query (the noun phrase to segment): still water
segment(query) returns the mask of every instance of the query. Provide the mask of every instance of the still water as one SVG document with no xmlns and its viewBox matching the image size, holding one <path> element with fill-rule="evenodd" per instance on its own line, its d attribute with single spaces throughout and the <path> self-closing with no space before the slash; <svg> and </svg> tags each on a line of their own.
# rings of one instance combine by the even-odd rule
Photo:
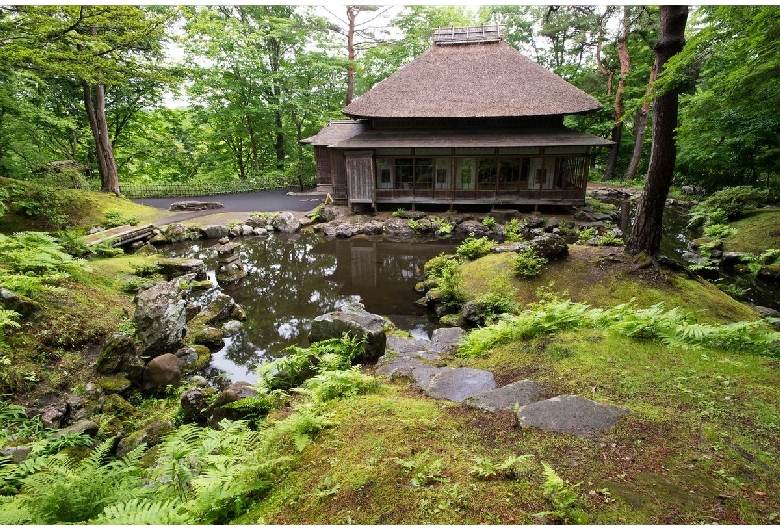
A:
<svg viewBox="0 0 780 530">
<path fill-rule="evenodd" d="M 414 291 L 414 285 L 423 279 L 423 267 L 426 261 L 442 252 L 453 252 L 456 244 L 447 242 L 409 243 L 392 242 L 378 237 L 358 237 L 329 240 L 315 233 L 301 233 L 288 236 L 278 234 L 238 239 L 241 245 L 237 251 L 248 275 L 235 284 L 220 286 L 246 311 L 247 319 L 239 332 L 226 340 L 225 346 L 213 356 L 212 367 L 222 371 L 233 381 L 256 381 L 255 369 L 260 363 L 283 355 L 286 347 L 293 345 L 308 346 L 307 338 L 311 322 L 315 317 L 335 310 L 345 302 L 362 302 L 367 311 L 387 317 L 399 328 L 411 332 L 414 336 L 428 338 L 432 330 L 438 326 L 427 310 L 413 305 L 421 295 Z M 166 246 L 162 250 L 167 256 L 200 258 L 204 261 L 211 281 L 215 281 L 216 258 L 215 239 Z"/>
</svg>

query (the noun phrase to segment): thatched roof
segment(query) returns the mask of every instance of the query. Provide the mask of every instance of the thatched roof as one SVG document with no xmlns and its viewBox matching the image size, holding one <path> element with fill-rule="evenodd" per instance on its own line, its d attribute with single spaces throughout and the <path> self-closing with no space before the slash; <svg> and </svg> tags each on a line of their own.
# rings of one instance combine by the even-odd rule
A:
<svg viewBox="0 0 780 530">
<path fill-rule="evenodd" d="M 420 129 L 408 130 L 370 130 L 357 135 L 328 144 L 332 147 L 350 149 L 422 147 L 437 148 L 468 147 L 504 147 L 603 146 L 610 145 L 614 142 L 596 136 L 563 127 L 555 129 L 491 130 L 464 130 L 450 129 L 424 130 Z"/>
<path fill-rule="evenodd" d="M 502 41 L 461 44 L 435 45 L 351 103 L 341 111 L 351 117 L 381 118 L 398 117 L 492 117 L 556 115 L 584 113 L 603 107 L 597 100 L 523 55 L 507 43 Z"/>
<path fill-rule="evenodd" d="M 352 120 L 331 120 L 320 132 L 313 136 L 300 140 L 300 144 L 323 145 L 332 145 L 344 140 L 348 139 L 363 132 L 366 127 L 366 123 Z"/>
</svg>

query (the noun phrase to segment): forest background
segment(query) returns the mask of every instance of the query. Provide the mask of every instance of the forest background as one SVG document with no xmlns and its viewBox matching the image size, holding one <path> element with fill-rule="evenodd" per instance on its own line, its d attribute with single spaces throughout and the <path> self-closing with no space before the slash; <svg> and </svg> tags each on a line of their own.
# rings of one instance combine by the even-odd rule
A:
<svg viewBox="0 0 780 530">
<path fill-rule="evenodd" d="M 315 133 L 331 119 L 344 118 L 339 109 L 430 47 L 433 28 L 493 23 L 506 24 L 505 40 L 528 56 L 603 102 L 603 109 L 590 115 L 567 118 L 567 125 L 616 141 L 615 147 L 596 152 L 591 180 L 643 180 L 649 158 L 652 99 L 667 86 L 682 86 L 675 184 L 699 184 L 711 190 L 727 185 L 770 183 L 779 172 L 780 124 L 780 9 L 775 6 L 704 6 L 691 10 L 686 32 L 687 45 L 656 81 L 653 48 L 658 40 L 659 8 L 644 6 L 420 6 L 336 6 L 325 10 L 308 6 L 260 6 L 0 6 L 0 175 L 18 179 L 51 181 L 63 175 L 46 169 L 55 161 L 71 160 L 83 165 L 85 177 L 67 174 L 78 185 L 120 193 L 122 183 L 255 181 L 277 186 L 314 184 L 313 152 L 297 142 Z M 174 60 L 171 48 L 182 52 Z"/>
</svg>

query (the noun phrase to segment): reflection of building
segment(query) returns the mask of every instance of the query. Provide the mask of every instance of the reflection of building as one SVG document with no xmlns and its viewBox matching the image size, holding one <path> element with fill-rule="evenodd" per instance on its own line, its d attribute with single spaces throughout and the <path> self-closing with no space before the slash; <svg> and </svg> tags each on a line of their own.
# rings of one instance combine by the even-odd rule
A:
<svg viewBox="0 0 780 530">
<path fill-rule="evenodd" d="M 417 312 L 412 303 L 418 296 L 413 290 L 415 283 L 422 280 L 424 263 L 441 252 L 450 253 L 454 251 L 455 245 L 439 244 L 412 245 L 385 241 L 374 241 L 358 238 L 336 239 L 319 244 L 321 248 L 327 246 L 334 246 L 337 259 L 336 269 L 328 279 L 341 284 L 341 295 L 359 295 L 369 311 L 384 315 L 405 314 Z M 398 292 L 409 292 L 408 298 L 399 299 Z M 419 314 L 424 314 L 425 310 L 420 310 Z"/>
<path fill-rule="evenodd" d="M 404 203 L 481 204 L 575 204 L 584 201 L 591 147 L 611 144 L 607 140 L 567 128 L 562 124 L 566 114 L 582 114 L 601 108 L 599 101 L 527 58 L 503 41 L 501 26 L 436 29 L 432 48 L 341 110 L 353 120 L 332 121 L 316 135 L 302 141 L 314 145 L 318 184 L 332 190 L 334 199 L 352 204 Z"/>
</svg>

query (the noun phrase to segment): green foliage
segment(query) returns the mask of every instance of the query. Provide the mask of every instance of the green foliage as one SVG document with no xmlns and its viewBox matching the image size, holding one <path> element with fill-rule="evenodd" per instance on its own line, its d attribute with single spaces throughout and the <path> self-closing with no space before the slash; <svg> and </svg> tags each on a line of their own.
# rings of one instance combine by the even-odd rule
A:
<svg viewBox="0 0 780 530">
<path fill-rule="evenodd" d="M 714 193 L 705 200 L 693 207 L 689 213 L 690 218 L 687 226 L 692 227 L 703 225 L 705 226 L 722 224 L 742 218 L 758 207 L 764 205 L 768 199 L 768 191 L 750 186 L 737 186 L 725 188 Z"/>
<path fill-rule="evenodd" d="M 78 232 L 70 230 L 58 231 L 55 237 L 61 246 L 63 251 L 75 257 L 87 257 L 91 252 L 91 250 L 87 244 L 85 238 Z"/>
<path fill-rule="evenodd" d="M 472 235 L 464 240 L 456 249 L 456 254 L 471 260 L 475 260 L 490 253 L 495 243 L 485 236 L 478 238 L 476 238 Z"/>
<path fill-rule="evenodd" d="M 542 271 L 543 267 L 548 261 L 545 257 L 538 255 L 536 251 L 531 247 L 517 253 L 517 255 L 512 262 L 512 269 L 515 275 L 525 278 L 529 278 L 539 275 Z"/>
<path fill-rule="evenodd" d="M 20 327 L 18 320 L 20 316 L 18 313 L 12 310 L 0 309 L 0 352 L 5 346 L 5 340 L 4 329 L 7 327 L 12 327 L 16 328 Z"/>
<path fill-rule="evenodd" d="M 609 328 L 620 334 L 640 340 L 657 340 L 666 345 L 683 348 L 709 347 L 726 349 L 730 351 L 757 355 L 776 356 L 780 353 L 780 332 L 773 331 L 769 325 L 773 320 L 744 321 L 718 325 L 697 323 L 678 309 L 665 310 L 662 302 L 645 309 L 632 309 L 629 304 L 622 304 L 607 310 L 591 308 L 587 305 L 553 298 L 536 304 L 514 316 L 503 315 L 493 324 L 473 330 L 467 335 L 459 347 L 457 354 L 464 357 L 475 357 L 496 346 L 512 341 L 529 339 L 553 333 L 560 330 Z"/>
<path fill-rule="evenodd" d="M 599 236 L 598 241 L 599 246 L 623 246 L 625 242 L 624 242 L 622 238 L 610 232 L 609 232 Z"/>
<path fill-rule="evenodd" d="M 398 218 L 404 213 L 404 209 L 402 208 L 397 208 L 392 214 L 393 217 Z"/>
<path fill-rule="evenodd" d="M 408 219 L 408 225 L 410 229 L 416 232 L 420 232 L 422 227 L 420 221 L 413 219 Z"/>
<path fill-rule="evenodd" d="M 590 197 L 586 197 L 586 206 L 595 211 L 608 214 L 613 212 L 617 209 L 614 205 L 602 202 L 594 198 Z"/>
<path fill-rule="evenodd" d="M 449 482 L 449 478 L 444 475 L 443 470 L 443 461 L 439 458 L 434 458 L 427 450 L 406 461 L 400 458 L 395 458 L 395 463 L 398 464 L 404 473 L 411 477 L 411 484 L 415 487 L 421 487 L 428 486 L 439 483 Z"/>
<path fill-rule="evenodd" d="M 495 229 L 496 223 L 496 221 L 494 217 L 490 216 L 486 216 L 482 221 L 482 224 L 486 227 L 492 230 Z"/>
<path fill-rule="evenodd" d="M 732 228 L 726 224 L 715 224 L 705 223 L 703 234 L 704 237 L 707 237 L 719 239 L 723 239 L 736 234 L 736 230 Z"/>
<path fill-rule="evenodd" d="M 140 476 L 137 471 L 137 464 L 145 448 L 141 446 L 120 460 L 113 460 L 108 456 L 115 443 L 113 439 L 109 439 L 96 448 L 88 457 L 77 463 L 60 453 L 47 457 L 42 467 L 34 473 L 23 478 L 21 492 L 14 497 L 13 503 L 26 509 L 27 517 L 23 522 L 35 524 L 82 523 L 100 515 L 105 507 L 121 501 L 143 496 L 144 492 Z"/>
<path fill-rule="evenodd" d="M 508 457 L 500 463 L 494 463 L 490 458 L 484 457 L 474 457 L 474 465 L 470 468 L 469 473 L 470 474 L 484 480 L 496 478 L 500 478 L 510 480 L 516 480 L 529 470 L 530 461 L 535 457 L 529 454 L 517 456 L 513 455 Z"/>
<path fill-rule="evenodd" d="M 103 241 L 97 245 L 92 248 L 93 253 L 100 257 L 115 257 L 124 254 L 124 250 L 120 247 L 114 247 L 114 239 L 108 239 Z"/>
<path fill-rule="evenodd" d="M 521 229 L 521 224 L 517 218 L 514 218 L 504 225 L 504 233 L 503 233 L 505 241 L 510 242 L 520 242 L 525 239 L 522 234 Z"/>
<path fill-rule="evenodd" d="M 431 217 L 430 221 L 435 230 L 439 236 L 443 236 L 450 235 L 453 229 L 453 225 L 446 220 L 442 218 L 436 217 Z"/>
<path fill-rule="evenodd" d="M 440 254 L 429 260 L 424 264 L 424 273 L 426 278 L 441 278 L 443 274 L 443 269 L 448 266 L 448 262 L 453 261 L 457 263 L 458 259 L 457 257 L 443 253 Z"/>
<path fill-rule="evenodd" d="M 103 224 L 106 228 L 110 228 L 128 225 L 134 226 L 140 223 L 138 216 L 129 216 L 118 210 L 111 209 L 104 212 L 105 218 Z"/>
<path fill-rule="evenodd" d="M 441 269 L 441 274 L 438 285 L 438 290 L 440 291 L 442 298 L 448 306 L 454 306 L 459 304 L 465 300 L 466 294 L 462 286 L 462 274 L 460 264 L 457 260 L 447 260 Z"/>
<path fill-rule="evenodd" d="M 334 371 L 346 370 L 350 368 L 353 360 L 362 354 L 364 341 L 346 334 L 342 338 L 326 340 L 314 343 L 308 348 L 293 346 L 286 348 L 289 354 L 276 360 L 264 363 L 258 368 L 260 386 L 270 390 L 277 389 L 290 389 L 300 384 L 319 373 Z"/>
<path fill-rule="evenodd" d="M 542 516 L 552 516 L 557 521 L 563 524 L 588 524 L 588 519 L 587 514 L 581 509 L 577 507 L 579 496 L 574 489 L 580 486 L 580 483 L 573 485 L 569 485 L 568 481 L 564 481 L 554 470 L 549 464 L 542 462 L 544 470 L 544 480 L 543 491 L 545 496 L 552 504 L 554 510 L 539 513 L 535 515 Z"/>
<path fill-rule="evenodd" d="M 40 275 L 57 273 L 64 274 L 72 272 L 89 270 L 84 260 L 75 258 L 64 252 L 60 243 L 51 235 L 39 232 L 23 232 L 8 236 L 0 234 L 0 264 L 17 273 Z"/>
<path fill-rule="evenodd" d="M 519 308 L 516 298 L 516 290 L 506 276 L 499 276 L 488 281 L 488 292 L 473 301 L 480 309 L 482 315 L 486 321 L 491 321 L 502 314 L 509 313 L 516 313 Z"/>
<path fill-rule="evenodd" d="M 583 227 L 578 231 L 577 235 L 578 243 L 584 243 L 597 236 L 597 231 L 595 227 Z"/>
<path fill-rule="evenodd" d="M 356 366 L 349 369 L 331 370 L 322 371 L 305 382 L 303 391 L 316 401 L 325 402 L 352 396 L 372 391 L 377 388 L 378 383 L 373 377 L 363 374 Z"/>
</svg>

